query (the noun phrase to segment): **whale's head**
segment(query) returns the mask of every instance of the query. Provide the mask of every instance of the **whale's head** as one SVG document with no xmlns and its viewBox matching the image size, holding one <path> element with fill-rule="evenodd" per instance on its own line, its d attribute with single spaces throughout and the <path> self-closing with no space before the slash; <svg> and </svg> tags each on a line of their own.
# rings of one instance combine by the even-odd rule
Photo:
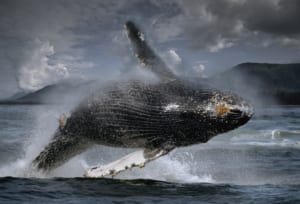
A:
<svg viewBox="0 0 300 204">
<path fill-rule="evenodd" d="M 174 126 L 177 138 L 181 145 L 185 142 L 185 146 L 199 142 L 206 142 L 214 136 L 230 131 L 243 125 L 250 120 L 254 113 L 254 109 L 248 101 L 232 93 L 213 90 L 206 90 L 200 89 L 202 90 L 189 91 L 191 90 L 179 92 L 181 93 L 172 98 L 168 104 L 164 106 L 164 111 L 170 115 L 174 115 Z"/>
</svg>

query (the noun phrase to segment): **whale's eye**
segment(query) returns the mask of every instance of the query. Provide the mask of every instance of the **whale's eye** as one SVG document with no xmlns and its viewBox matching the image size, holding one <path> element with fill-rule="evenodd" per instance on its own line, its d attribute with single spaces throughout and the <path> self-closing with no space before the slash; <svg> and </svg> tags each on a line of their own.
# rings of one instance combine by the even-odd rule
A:
<svg viewBox="0 0 300 204">
<path fill-rule="evenodd" d="M 218 117 L 219 117 L 227 113 L 228 113 L 229 109 L 224 103 L 219 103 L 221 104 L 217 104 L 215 107 L 215 112 Z"/>
</svg>

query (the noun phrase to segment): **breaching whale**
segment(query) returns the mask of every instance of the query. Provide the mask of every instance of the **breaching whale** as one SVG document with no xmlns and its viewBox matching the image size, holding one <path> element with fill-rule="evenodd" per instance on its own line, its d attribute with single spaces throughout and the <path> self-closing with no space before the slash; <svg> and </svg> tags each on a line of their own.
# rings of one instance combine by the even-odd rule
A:
<svg viewBox="0 0 300 204">
<path fill-rule="evenodd" d="M 142 150 L 135 152 L 107 165 L 87 169 L 84 176 L 95 177 L 100 177 L 108 175 L 114 175 L 129 168 L 136 166 L 143 166 L 148 162 L 168 153 L 175 148 L 206 142 L 214 136 L 234 129 L 246 123 L 253 116 L 253 108 L 246 100 L 234 94 L 213 89 L 202 84 L 192 83 L 186 80 L 182 80 L 172 72 L 147 44 L 142 33 L 133 22 L 127 22 L 125 26 L 135 54 L 143 66 L 155 74 L 160 79 L 155 83 L 148 83 L 144 81 L 133 80 L 124 82 L 116 82 L 101 88 L 82 101 L 72 112 L 63 125 L 57 129 L 51 141 L 39 155 L 34 159 L 33 164 L 37 169 L 47 172 L 61 165 L 74 156 L 84 151 L 93 145 L 98 144 L 116 147 L 135 148 L 142 148 Z"/>
</svg>

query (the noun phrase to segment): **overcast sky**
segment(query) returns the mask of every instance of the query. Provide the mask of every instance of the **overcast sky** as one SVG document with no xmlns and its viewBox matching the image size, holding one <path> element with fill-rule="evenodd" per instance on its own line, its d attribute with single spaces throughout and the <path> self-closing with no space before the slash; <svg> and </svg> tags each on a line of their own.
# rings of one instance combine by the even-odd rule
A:
<svg viewBox="0 0 300 204">
<path fill-rule="evenodd" d="M 93 78 L 100 75 L 105 76 L 118 73 L 132 65 L 132 55 L 123 25 L 128 19 L 136 22 L 141 28 L 150 44 L 169 64 L 183 70 L 204 70 L 205 74 L 209 75 L 243 62 L 254 62 L 287 63 L 300 61 L 300 0 L 171 0 L 60 0 L 0 0 L 0 98 L 7 96 L 19 90 L 35 90 L 65 78 Z"/>
</svg>

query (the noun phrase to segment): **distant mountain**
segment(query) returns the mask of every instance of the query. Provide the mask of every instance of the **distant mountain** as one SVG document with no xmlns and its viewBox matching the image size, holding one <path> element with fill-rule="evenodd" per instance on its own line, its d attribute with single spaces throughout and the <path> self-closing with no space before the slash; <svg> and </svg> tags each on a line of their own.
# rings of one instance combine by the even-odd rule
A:
<svg viewBox="0 0 300 204">
<path fill-rule="evenodd" d="M 226 71 L 206 79 L 201 79 L 202 82 L 209 83 L 217 88 L 232 91 L 248 99 L 255 105 L 277 104 L 292 105 L 300 105 L 300 63 L 288 64 L 247 63 L 242 63 Z M 64 82 L 57 84 L 47 86 L 35 92 L 26 94 L 24 93 L 18 93 L 12 97 L 4 101 L 0 101 L 0 103 L 11 104 L 54 104 L 69 103 L 80 100 L 84 96 L 93 91 L 96 86 L 94 81 L 78 82 L 74 80 L 72 81 Z M 193 79 L 199 81 L 199 78 Z"/>
<path fill-rule="evenodd" d="M 211 78 L 210 81 L 212 83 L 217 87 L 227 89 L 237 93 L 257 103 L 268 104 L 278 104 L 293 105 L 300 104 L 300 63 L 288 64 L 279 64 L 257 63 L 244 63 L 236 66 L 230 69 Z"/>
<path fill-rule="evenodd" d="M 24 96 L 28 94 L 30 92 L 23 91 L 19 91 L 21 92 L 18 92 L 8 98 L 7 100 L 15 100 Z"/>
<path fill-rule="evenodd" d="M 34 92 L 28 93 L 24 93 L 20 92 L 5 100 L 0 101 L 0 104 L 55 104 L 68 103 L 77 100 L 83 96 L 88 92 L 92 85 L 93 81 L 81 82 L 73 82 L 69 81 L 67 82 L 63 82 L 56 84 L 46 86 L 41 89 Z"/>
</svg>

